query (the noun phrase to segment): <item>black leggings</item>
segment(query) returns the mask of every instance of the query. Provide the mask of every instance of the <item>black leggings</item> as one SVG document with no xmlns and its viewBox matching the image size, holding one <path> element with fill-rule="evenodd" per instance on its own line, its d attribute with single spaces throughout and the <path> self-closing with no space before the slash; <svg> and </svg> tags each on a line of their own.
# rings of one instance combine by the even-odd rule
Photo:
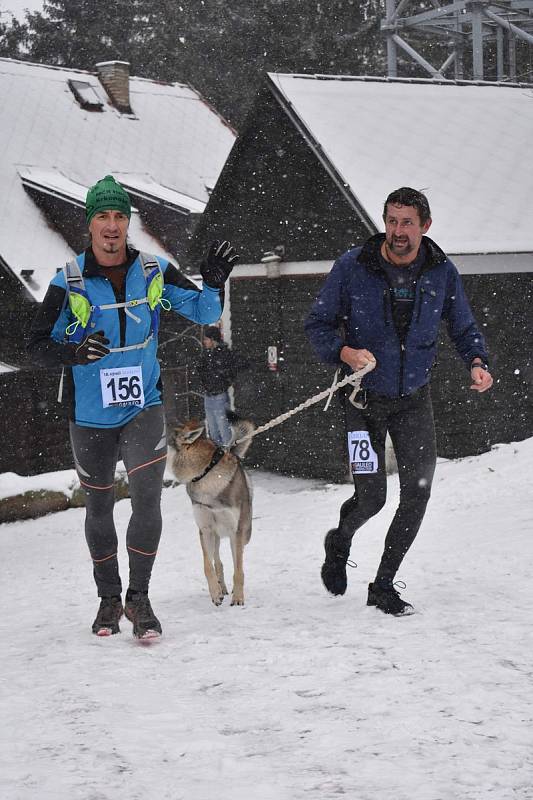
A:
<svg viewBox="0 0 533 800">
<path fill-rule="evenodd" d="M 399 398 L 370 397 L 366 409 L 355 408 L 346 398 L 345 403 L 346 433 L 357 431 L 367 432 L 370 445 L 377 455 L 377 472 L 356 471 L 353 475 L 355 492 L 341 507 L 338 529 L 343 539 L 350 541 L 357 530 L 367 521 L 382 509 L 386 501 L 387 481 L 385 466 L 385 445 L 387 431 L 391 438 L 398 466 L 400 486 L 400 502 L 385 539 L 384 552 L 375 578 L 393 579 L 403 559 L 415 538 L 422 522 L 430 495 L 436 460 L 436 447 L 434 421 L 429 386 L 425 386 L 411 396 Z M 368 446 L 364 438 L 360 443 L 363 448 L 362 455 L 368 459 Z M 358 471 L 365 462 L 359 462 Z M 350 456 L 351 460 L 354 453 L 353 446 Z"/>
<path fill-rule="evenodd" d="M 70 435 L 76 470 L 86 495 L 86 510 L 85 533 L 94 567 L 94 576 L 99 596 L 120 595 L 122 588 L 117 559 L 118 542 L 113 516 L 115 498 L 114 481 L 117 460 L 122 457 L 127 472 L 132 511 L 127 531 L 126 542 L 129 559 L 129 587 L 136 591 L 147 591 L 161 533 L 162 525 L 160 502 L 167 452 L 164 413 L 161 404 L 144 410 L 125 426 L 108 429 L 82 427 L 70 422 Z"/>
</svg>

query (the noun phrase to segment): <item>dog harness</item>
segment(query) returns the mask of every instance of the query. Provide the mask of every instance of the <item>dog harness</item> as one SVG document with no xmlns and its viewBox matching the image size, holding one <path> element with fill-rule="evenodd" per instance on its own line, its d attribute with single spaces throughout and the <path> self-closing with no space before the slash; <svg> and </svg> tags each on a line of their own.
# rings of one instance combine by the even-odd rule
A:
<svg viewBox="0 0 533 800">
<path fill-rule="evenodd" d="M 191 482 L 196 482 L 200 480 L 204 477 L 215 467 L 225 454 L 227 451 L 220 447 L 217 447 L 209 464 L 201 474 L 191 480 Z"/>
</svg>

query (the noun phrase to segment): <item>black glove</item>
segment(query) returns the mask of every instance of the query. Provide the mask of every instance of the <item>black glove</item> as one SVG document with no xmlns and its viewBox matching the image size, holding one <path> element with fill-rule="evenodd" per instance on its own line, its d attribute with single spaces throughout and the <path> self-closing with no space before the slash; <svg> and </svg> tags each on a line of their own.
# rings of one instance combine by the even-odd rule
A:
<svg viewBox="0 0 533 800">
<path fill-rule="evenodd" d="M 228 240 L 220 242 L 217 240 L 212 242 L 205 257 L 200 266 L 200 272 L 203 280 L 210 288 L 221 289 L 224 285 L 239 257 Z"/>
<path fill-rule="evenodd" d="M 85 365 L 100 359 L 111 352 L 105 345 L 109 344 L 109 339 L 105 338 L 103 330 L 98 332 L 88 334 L 76 349 L 75 353 L 76 363 L 80 365 Z"/>
</svg>

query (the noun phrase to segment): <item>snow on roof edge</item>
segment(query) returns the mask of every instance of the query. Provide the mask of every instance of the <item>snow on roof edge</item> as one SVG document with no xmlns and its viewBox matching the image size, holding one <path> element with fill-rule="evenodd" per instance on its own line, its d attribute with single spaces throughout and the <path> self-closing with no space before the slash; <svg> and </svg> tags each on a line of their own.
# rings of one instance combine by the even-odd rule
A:
<svg viewBox="0 0 533 800">
<path fill-rule="evenodd" d="M 66 73 L 73 73 L 79 75 L 89 75 L 98 79 L 98 74 L 96 70 L 85 70 L 73 67 L 53 65 L 30 61 L 5 57 L 0 57 L 0 65 L 4 63 L 23 66 L 39 68 L 51 71 Z M 171 82 L 153 79 L 142 76 L 130 75 L 128 79 L 163 86 L 187 88 L 199 95 L 196 89 L 187 83 L 175 82 Z M 98 62 L 101 63 L 115 63 L 113 62 Z M 130 63 L 128 62 L 118 62 L 121 63 Z"/>
<path fill-rule="evenodd" d="M 386 83 L 443 85 L 520 88 L 533 89 L 533 83 L 501 81 L 475 81 L 440 78 L 403 77 L 353 75 L 341 75 L 314 73 L 293 73 L 267 72 L 268 77 L 272 82 L 276 78 L 289 78 L 309 80 L 338 81 L 344 82 L 351 81 Z"/>
<path fill-rule="evenodd" d="M 425 187 L 432 206 L 437 240 L 447 252 L 478 253 L 530 253 L 533 245 L 533 235 L 523 216 L 515 212 L 528 194 L 528 182 L 533 176 L 531 161 L 521 172 L 517 185 L 509 186 L 515 172 L 511 168 L 524 148 L 531 130 L 533 85 L 470 81 L 436 81 L 432 79 L 401 79 L 300 75 L 285 73 L 268 73 L 269 85 L 278 102 L 348 200 L 364 210 L 375 229 L 380 229 L 383 200 L 390 190 L 385 179 L 392 162 L 387 134 L 379 125 L 379 107 L 384 98 L 397 113 L 407 97 L 415 123 L 410 123 L 409 134 L 397 143 L 402 157 L 392 172 L 398 176 L 397 185 Z M 507 197 L 505 223 L 496 233 L 488 223 L 487 204 L 499 192 Z M 468 203 L 469 213 L 463 216 L 459 225 L 451 212 L 452 201 Z M 466 133 L 454 136 L 453 120 L 459 105 L 464 116 Z M 355 129 L 360 140 L 365 142 L 364 156 L 352 146 Z M 480 162 L 485 154 L 491 159 L 492 170 L 487 171 Z M 434 157 L 422 159 L 416 157 L 417 152 L 433 153 Z M 477 204 L 469 202 L 473 186 L 476 191 Z M 429 102 L 434 115 L 423 113 Z M 503 148 L 498 157 L 492 156 L 498 148 Z M 508 126 L 509 115 L 517 124 Z"/>
</svg>

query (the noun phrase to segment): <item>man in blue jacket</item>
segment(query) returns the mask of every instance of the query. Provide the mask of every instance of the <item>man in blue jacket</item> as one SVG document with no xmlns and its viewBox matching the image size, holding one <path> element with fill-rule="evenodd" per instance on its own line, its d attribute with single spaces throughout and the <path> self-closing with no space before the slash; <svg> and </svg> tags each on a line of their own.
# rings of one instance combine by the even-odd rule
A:
<svg viewBox="0 0 533 800">
<path fill-rule="evenodd" d="M 141 639 L 161 636 L 161 626 L 150 605 L 148 587 L 162 529 L 160 502 L 167 452 L 160 369 L 157 354 L 157 333 L 161 308 L 170 309 L 199 324 L 210 324 L 220 319 L 224 285 L 238 256 L 228 242 L 213 242 L 201 267 L 203 286 L 201 290 L 165 259 L 138 252 L 126 243 L 132 207 L 127 192 L 109 175 L 88 190 L 86 202 L 86 216 L 92 245 L 53 278 L 32 327 L 29 350 L 35 362 L 44 367 L 62 367 L 70 403 L 70 437 L 76 470 L 86 494 L 86 517 L 85 528 L 100 604 L 92 629 L 97 636 L 117 634 L 122 613 L 133 623 L 133 635 Z M 117 557 L 118 541 L 113 519 L 115 467 L 121 457 L 127 470 L 132 510 L 126 540 L 129 562 L 129 582 L 124 605 Z"/>
<path fill-rule="evenodd" d="M 457 268 L 426 234 L 432 222 L 427 198 L 420 192 L 405 186 L 389 194 L 384 206 L 385 233 L 372 236 L 362 247 L 351 249 L 336 261 L 304 324 L 312 345 L 321 359 L 350 373 L 375 365 L 364 377 L 358 394 L 346 390 L 343 398 L 349 455 L 355 488 L 354 495 L 341 506 L 339 523 L 325 537 L 325 559 L 321 574 L 326 589 L 334 595 L 344 595 L 347 585 L 346 568 L 353 534 L 383 507 L 386 497 L 385 445 L 387 432 L 391 437 L 398 465 L 401 494 L 399 505 L 386 536 L 383 555 L 374 581 L 369 584 L 367 604 L 393 616 L 413 613 L 413 606 L 401 598 L 393 580 L 422 523 L 430 493 L 436 461 L 435 431 L 429 386 L 441 319 L 445 319 L 450 337 L 471 375 L 473 391 L 484 392 L 492 386 L 485 341 L 474 320 Z"/>
</svg>

